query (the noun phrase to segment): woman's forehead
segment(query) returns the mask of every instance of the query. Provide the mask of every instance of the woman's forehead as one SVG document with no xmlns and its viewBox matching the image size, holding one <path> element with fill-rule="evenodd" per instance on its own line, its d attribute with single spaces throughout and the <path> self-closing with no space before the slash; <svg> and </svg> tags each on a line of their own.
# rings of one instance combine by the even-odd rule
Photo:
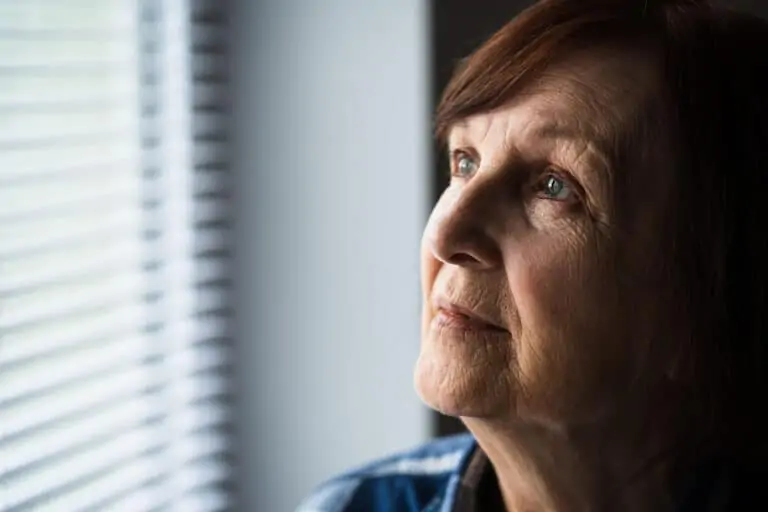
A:
<svg viewBox="0 0 768 512">
<path fill-rule="evenodd" d="M 582 139 L 609 152 L 625 125 L 636 119 L 639 110 L 648 109 L 658 96 L 660 81 L 658 71 L 651 58 L 625 50 L 620 51 L 609 48 L 592 48 L 569 56 L 553 64 L 521 90 L 508 102 L 496 110 L 471 116 L 454 124 L 448 134 L 449 147 L 463 146 L 494 145 L 558 139 Z"/>
</svg>

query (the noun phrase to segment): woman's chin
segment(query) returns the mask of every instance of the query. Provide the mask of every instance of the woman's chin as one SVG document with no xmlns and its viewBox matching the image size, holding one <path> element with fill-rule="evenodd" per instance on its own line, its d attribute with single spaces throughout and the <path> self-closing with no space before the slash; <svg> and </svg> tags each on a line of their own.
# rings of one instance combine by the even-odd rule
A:
<svg viewBox="0 0 768 512">
<path fill-rule="evenodd" d="M 445 415 L 457 417 L 483 417 L 492 416 L 504 407 L 500 400 L 502 394 L 498 388 L 500 380 L 480 371 L 463 361 L 445 360 L 429 353 L 422 352 L 415 367 L 414 380 L 416 392 L 427 406 Z"/>
</svg>

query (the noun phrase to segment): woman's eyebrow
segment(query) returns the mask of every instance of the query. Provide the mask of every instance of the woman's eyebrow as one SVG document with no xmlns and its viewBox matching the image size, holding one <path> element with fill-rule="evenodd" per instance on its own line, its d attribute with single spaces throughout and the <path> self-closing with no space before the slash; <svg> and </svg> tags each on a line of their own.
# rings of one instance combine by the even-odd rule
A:
<svg viewBox="0 0 768 512">
<path fill-rule="evenodd" d="M 525 136 L 531 142 L 553 142 L 557 141 L 569 143 L 576 147 L 583 147 L 588 155 L 589 165 L 579 167 L 586 167 L 591 171 L 594 167 L 600 178 L 609 178 L 608 173 L 614 160 L 608 137 L 602 137 L 597 130 L 585 129 L 578 123 L 574 121 L 569 122 L 546 120 L 531 126 Z M 471 131 L 464 125 L 457 123 L 448 134 L 445 147 L 448 158 L 457 148 L 470 147 L 475 147 Z M 508 158 L 515 158 L 516 150 Z"/>
<path fill-rule="evenodd" d="M 455 123 L 451 128 L 447 134 L 445 141 L 449 152 L 454 148 L 469 145 L 473 145 L 472 139 L 473 139 L 472 133 L 466 121 L 462 120 Z"/>
<path fill-rule="evenodd" d="M 577 123 L 546 122 L 536 125 L 532 130 L 532 136 L 536 139 L 561 139 L 586 142 L 598 149 L 602 146 L 600 138 L 596 130 L 586 130 L 579 127 Z"/>
<path fill-rule="evenodd" d="M 610 144 L 604 138 L 599 136 L 596 130 L 585 130 L 581 128 L 574 123 L 566 123 L 546 122 L 537 126 L 532 129 L 532 136 L 534 140 L 547 140 L 568 141 L 584 149 L 590 156 L 589 161 L 593 163 L 596 159 L 599 163 L 596 170 L 601 171 L 601 174 L 608 172 L 612 162 L 613 162 L 612 153 L 609 149 Z M 591 165 L 587 167 L 592 168 L 596 166 Z"/>
</svg>

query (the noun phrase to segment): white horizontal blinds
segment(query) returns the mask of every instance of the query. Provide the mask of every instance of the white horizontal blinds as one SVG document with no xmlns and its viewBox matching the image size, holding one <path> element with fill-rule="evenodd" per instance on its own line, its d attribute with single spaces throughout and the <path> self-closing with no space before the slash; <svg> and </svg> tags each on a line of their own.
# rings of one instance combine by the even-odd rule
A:
<svg viewBox="0 0 768 512">
<path fill-rule="evenodd" d="M 150 421 L 157 405 L 147 397 L 153 376 L 145 363 L 153 348 L 143 331 L 145 276 L 142 267 L 143 255 L 138 93 L 137 21 L 135 3 L 128 0 L 0 0 L 0 510 L 93 510 L 122 496 L 132 496 L 137 505 L 156 468 L 152 455 L 161 441 Z"/>
<path fill-rule="evenodd" d="M 204 234 L 198 226 L 200 182 L 214 189 L 223 181 L 197 178 L 193 69 L 190 32 L 193 8 L 182 0 L 0 0 L 0 511 L 211 511 L 229 508 L 226 421 L 226 315 L 212 315 L 200 305 L 224 304 L 225 282 L 207 282 L 215 255 L 221 255 L 227 235 L 220 229 Z"/>
<path fill-rule="evenodd" d="M 201 392 L 195 402 L 195 408 L 209 420 L 197 429 L 196 435 L 211 441 L 208 452 L 199 455 L 212 470 L 206 487 L 199 490 L 215 495 L 231 494 L 231 474 L 225 470 L 232 467 L 230 447 L 220 441 L 232 437 L 230 410 L 232 399 L 229 379 L 233 373 L 231 354 L 232 341 L 231 324 L 231 251 L 232 227 L 230 209 L 231 203 L 228 120 L 229 116 L 229 15 L 231 4 L 230 0 L 192 0 L 190 6 L 192 65 L 193 174 L 194 278 L 196 292 L 193 306 L 198 322 L 194 342 L 199 358 L 193 373 Z"/>
<path fill-rule="evenodd" d="M 227 359 L 225 340 L 226 321 L 209 314 L 201 305 L 210 303 L 212 294 L 206 280 L 217 263 L 215 257 L 225 245 L 227 235 L 219 229 L 209 235 L 198 222 L 209 206 L 201 195 L 201 185 L 214 192 L 224 181 L 224 174 L 198 176 L 198 132 L 196 70 L 198 66 L 195 46 L 196 28 L 192 18 L 197 12 L 195 4 L 179 0 L 142 2 L 143 35 L 146 179 L 147 253 L 146 267 L 149 280 L 147 334 L 160 349 L 152 364 L 158 376 L 155 397 L 162 412 L 157 421 L 165 441 L 158 453 L 163 468 L 161 482 L 163 493 L 161 508 L 186 512 L 224 510 L 231 507 L 228 490 L 225 485 L 229 478 L 230 464 L 226 457 L 228 436 L 224 428 L 228 422 L 227 374 L 222 371 Z M 229 291 L 219 287 L 215 291 L 223 294 Z M 214 297 L 222 303 L 223 296 Z"/>
</svg>

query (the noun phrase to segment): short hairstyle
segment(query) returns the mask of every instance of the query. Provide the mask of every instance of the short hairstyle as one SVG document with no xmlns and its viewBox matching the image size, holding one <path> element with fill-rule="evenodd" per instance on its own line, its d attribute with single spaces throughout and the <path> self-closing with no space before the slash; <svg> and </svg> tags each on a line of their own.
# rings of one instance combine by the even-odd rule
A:
<svg viewBox="0 0 768 512">
<path fill-rule="evenodd" d="M 683 340 L 686 363 L 696 384 L 689 397 L 697 424 L 711 435 L 712 443 L 731 457 L 755 452 L 755 442 L 765 435 L 766 415 L 760 411 L 768 391 L 768 214 L 768 22 L 748 14 L 717 8 L 703 0 L 543 0 L 527 9 L 503 27 L 458 66 L 439 103 L 435 120 L 436 136 L 443 144 L 451 127 L 462 119 L 501 107 L 556 58 L 561 58 L 577 45 L 639 45 L 652 51 L 661 70 L 662 85 L 676 143 L 676 201 L 669 254 L 682 314 L 690 329 L 690 339 Z"/>
</svg>

